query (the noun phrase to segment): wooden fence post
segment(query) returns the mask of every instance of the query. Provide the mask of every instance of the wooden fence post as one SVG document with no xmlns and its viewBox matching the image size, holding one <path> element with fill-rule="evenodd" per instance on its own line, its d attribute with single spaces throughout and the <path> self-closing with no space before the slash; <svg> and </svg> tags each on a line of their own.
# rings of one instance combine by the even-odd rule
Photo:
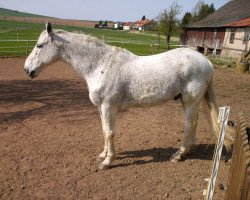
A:
<svg viewBox="0 0 250 200">
<path fill-rule="evenodd" d="M 225 196 L 225 200 L 249 200 L 250 198 L 250 150 L 249 139 L 247 133 L 246 124 L 244 120 L 244 116 L 243 113 L 240 113 L 237 125 L 237 129 L 236 133 L 235 140 L 232 157 L 232 163 L 230 169 L 228 181 L 227 188 Z"/>
</svg>

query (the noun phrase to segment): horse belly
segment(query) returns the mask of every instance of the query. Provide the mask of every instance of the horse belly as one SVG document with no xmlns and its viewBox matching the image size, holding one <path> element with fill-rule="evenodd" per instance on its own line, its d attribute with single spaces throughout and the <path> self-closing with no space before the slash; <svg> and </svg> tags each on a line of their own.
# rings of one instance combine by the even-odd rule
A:
<svg viewBox="0 0 250 200">
<path fill-rule="evenodd" d="M 128 79 L 124 82 L 128 83 L 125 88 L 128 88 L 126 92 L 126 98 L 128 105 L 133 107 L 137 106 L 141 107 L 141 106 L 145 107 L 156 105 L 164 102 L 175 97 L 181 91 L 180 82 L 180 78 L 179 69 L 170 65 L 166 64 L 166 59 L 163 54 L 153 56 L 140 58 L 131 63 L 129 67 L 130 71 Z"/>
<path fill-rule="evenodd" d="M 152 94 L 147 94 L 142 96 L 138 99 L 134 105 L 135 106 L 140 105 L 138 106 L 144 107 L 148 107 L 156 105 L 163 103 L 169 99 L 169 97 L 161 95 L 150 93 Z"/>
<path fill-rule="evenodd" d="M 146 84 L 145 85 L 141 85 L 140 89 L 134 90 L 132 96 L 131 94 L 132 97 L 129 102 L 130 106 L 137 107 L 137 106 L 142 107 L 148 107 L 160 104 L 167 101 L 168 100 L 173 98 L 179 91 L 179 87 L 171 85 L 171 84 L 167 86 L 168 85 L 161 85 L 149 84 L 151 85 Z"/>
</svg>

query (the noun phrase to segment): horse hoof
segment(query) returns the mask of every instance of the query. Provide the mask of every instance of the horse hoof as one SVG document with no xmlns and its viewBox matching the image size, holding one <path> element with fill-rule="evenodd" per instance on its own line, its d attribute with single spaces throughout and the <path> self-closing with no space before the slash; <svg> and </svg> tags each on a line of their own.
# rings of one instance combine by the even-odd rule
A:
<svg viewBox="0 0 250 200">
<path fill-rule="evenodd" d="M 98 165 L 98 168 L 101 170 L 105 170 L 109 168 L 110 166 L 109 165 L 105 165 L 101 163 Z"/>
<path fill-rule="evenodd" d="M 173 163 L 176 163 L 180 161 L 181 159 L 182 158 L 173 157 L 175 158 L 171 158 L 171 160 L 169 160 Z"/>
<path fill-rule="evenodd" d="M 171 157 L 170 161 L 173 163 L 176 163 L 180 161 L 181 160 L 181 156 L 179 155 L 175 155 L 175 154 Z"/>
</svg>

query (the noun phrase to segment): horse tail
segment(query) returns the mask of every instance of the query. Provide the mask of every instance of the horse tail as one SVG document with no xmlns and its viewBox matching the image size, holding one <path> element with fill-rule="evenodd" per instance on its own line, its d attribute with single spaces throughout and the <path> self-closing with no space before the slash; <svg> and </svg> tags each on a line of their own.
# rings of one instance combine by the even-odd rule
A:
<svg viewBox="0 0 250 200">
<path fill-rule="evenodd" d="M 219 137 L 220 129 L 220 125 L 218 122 L 218 115 L 219 109 L 216 103 L 215 93 L 214 92 L 212 80 L 211 80 L 208 87 L 204 97 L 203 103 L 204 113 L 206 115 L 211 127 L 212 131 L 216 136 L 217 137 Z M 235 134 L 235 129 L 232 127 L 228 125 L 227 126 L 224 144 L 228 150 L 229 149 L 230 149 L 233 143 Z"/>
</svg>

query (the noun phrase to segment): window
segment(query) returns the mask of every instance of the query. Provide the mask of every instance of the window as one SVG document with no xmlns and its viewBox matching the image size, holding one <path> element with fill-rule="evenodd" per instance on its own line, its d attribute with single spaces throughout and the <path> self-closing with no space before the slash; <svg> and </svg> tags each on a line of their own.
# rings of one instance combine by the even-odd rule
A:
<svg viewBox="0 0 250 200">
<path fill-rule="evenodd" d="M 233 43 L 234 43 L 235 36 L 236 30 L 236 28 L 231 28 L 230 37 L 230 41 L 228 42 Z"/>
<path fill-rule="evenodd" d="M 248 42 L 250 39 L 250 34 L 246 29 L 243 40 L 243 44 L 249 43 Z"/>
</svg>

